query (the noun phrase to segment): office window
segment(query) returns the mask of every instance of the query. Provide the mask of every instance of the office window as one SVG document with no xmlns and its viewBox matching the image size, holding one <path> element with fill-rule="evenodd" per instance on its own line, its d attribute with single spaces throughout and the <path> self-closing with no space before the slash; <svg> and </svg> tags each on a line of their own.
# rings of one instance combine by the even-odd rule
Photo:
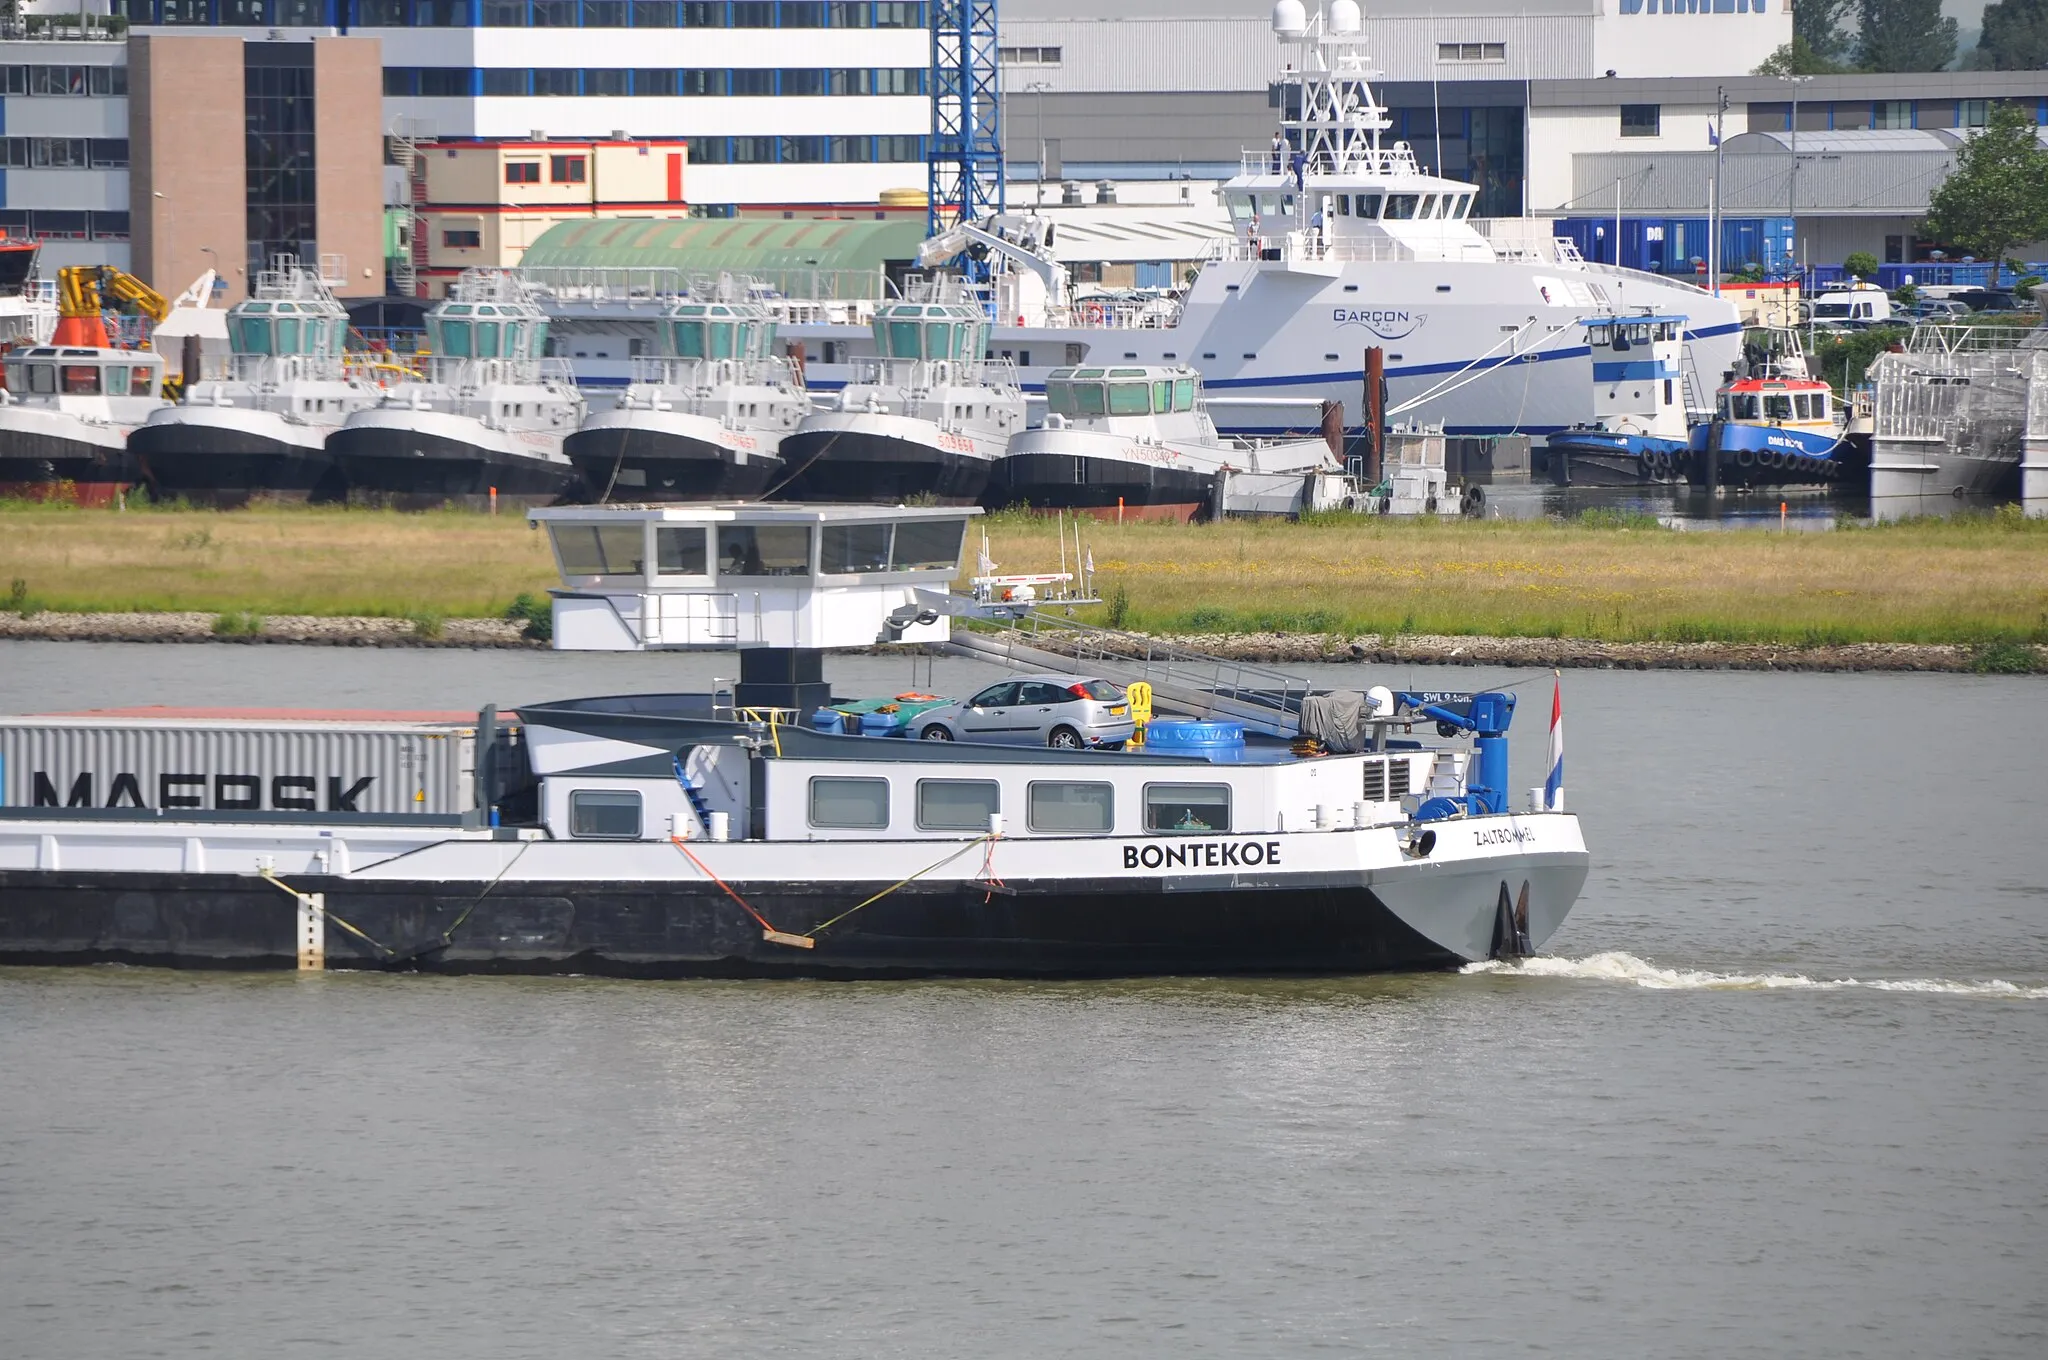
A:
<svg viewBox="0 0 2048 1360">
<path fill-rule="evenodd" d="M 407 0 L 357 0 L 355 24 L 360 27 L 407 27 Z"/>
<path fill-rule="evenodd" d="M 211 22 L 208 0 L 162 0 L 160 22 L 167 26 L 181 25 L 204 26 Z"/>
<path fill-rule="evenodd" d="M 510 184 L 540 183 L 541 179 L 541 167 L 538 161 L 514 161 L 505 163 L 504 172 L 504 182 Z"/>
<path fill-rule="evenodd" d="M 731 163 L 731 150 L 728 138 L 718 137 L 693 138 L 688 144 L 688 155 L 692 164 L 698 165 Z M 700 211 L 703 205 L 692 205 L 691 216 L 711 215 Z"/>
<path fill-rule="evenodd" d="M 925 158 L 921 138 L 913 135 L 897 136 L 878 136 L 874 138 L 874 160 L 878 163 L 896 163 L 919 162 Z"/>
<path fill-rule="evenodd" d="M 570 793 L 571 836 L 583 838 L 636 839 L 641 835 L 642 801 L 639 792 L 619 790 L 577 790 Z"/>
<path fill-rule="evenodd" d="M 770 164 L 775 162 L 778 139 L 773 137 L 735 137 L 730 139 L 732 164 Z"/>
<path fill-rule="evenodd" d="M 587 176 L 587 157 L 580 155 L 555 155 L 550 157 L 550 180 L 554 183 L 585 183 Z"/>
<path fill-rule="evenodd" d="M 127 168 L 130 163 L 129 140 L 124 139 L 93 139 L 88 143 L 91 168 Z"/>
<path fill-rule="evenodd" d="M 36 210 L 31 217 L 30 234 L 39 239 L 72 240 L 85 240 L 89 238 L 89 217 L 85 211 L 64 211 Z"/>
<path fill-rule="evenodd" d="M 456 249 L 472 249 L 481 247 L 481 232 L 475 229 L 444 229 L 442 233 L 442 245 L 447 248 Z"/>
<path fill-rule="evenodd" d="M 676 93 L 685 96 L 719 96 L 728 93 L 728 72 L 718 69 L 686 69 L 676 71 L 677 85 Z"/>
<path fill-rule="evenodd" d="M 470 0 L 413 0 L 413 27 L 468 27 L 470 23 Z"/>
<path fill-rule="evenodd" d="M 1874 129 L 1887 130 L 1911 129 L 1914 125 L 1914 107 L 1912 101 L 1880 101 L 1874 104 L 1872 125 Z"/>
<path fill-rule="evenodd" d="M 525 69 L 507 68 L 485 68 L 481 74 L 482 94 L 486 96 L 522 96 L 528 93 L 528 73 Z"/>
<path fill-rule="evenodd" d="M 532 93 L 536 96 L 572 97 L 579 94 L 582 72 L 575 68 L 540 68 L 532 71 Z"/>
<path fill-rule="evenodd" d="M 264 0 L 217 0 L 219 23 L 225 26 L 262 26 L 268 24 L 267 6 Z"/>
<path fill-rule="evenodd" d="M 82 96 L 87 93 L 88 83 L 86 68 L 82 66 L 65 66 L 39 65 L 30 67 L 30 94 L 38 96 Z"/>
<path fill-rule="evenodd" d="M 128 94 L 127 79 L 127 68 L 123 66 L 95 66 L 88 69 L 88 93 L 94 96 L 107 97 L 124 97 Z"/>
<path fill-rule="evenodd" d="M 780 74 L 780 94 L 785 95 L 815 96 L 827 93 L 828 73 L 822 69 L 783 69 Z"/>
<path fill-rule="evenodd" d="M 471 69 L 461 67 L 430 67 L 418 69 L 418 94 L 430 97 L 467 97 L 471 91 Z"/>
<path fill-rule="evenodd" d="M 872 83 L 871 92 L 878 95 L 925 95 L 927 86 L 927 72 L 925 68 L 882 68 L 872 72 Z"/>
<path fill-rule="evenodd" d="M 584 71 L 583 93 L 588 96 L 618 96 L 628 94 L 629 71 L 617 68 L 594 68 Z"/>
<path fill-rule="evenodd" d="M 621 28 L 628 26 L 628 6 L 625 0 L 583 0 L 582 19 L 584 27 Z"/>
<path fill-rule="evenodd" d="M 1505 60 L 1505 44 L 1501 42 L 1440 42 L 1437 46 L 1437 59 L 1442 62 L 1496 62 Z"/>
<path fill-rule="evenodd" d="M 771 69 L 749 68 L 731 70 L 729 78 L 729 93 L 735 96 L 765 96 L 775 94 L 775 71 Z"/>
<path fill-rule="evenodd" d="M 324 7 L 316 0 L 273 0 L 271 21 L 274 25 L 284 27 L 307 27 L 321 25 L 325 22 Z"/>
<path fill-rule="evenodd" d="M 776 7 L 774 0 L 736 0 L 730 6 L 730 22 L 732 27 L 750 29 L 775 27 Z"/>
<path fill-rule="evenodd" d="M 784 163 L 818 163 L 826 159 L 826 139 L 819 137 L 786 137 L 780 139 L 780 160 Z"/>
<path fill-rule="evenodd" d="M 1957 102 L 1956 126 L 1960 128 L 1974 128 L 1987 126 L 1988 117 L 1988 99 L 1962 99 Z"/>
<path fill-rule="evenodd" d="M 926 6 L 922 3 L 907 2 L 903 0 L 878 0 L 872 7 L 874 28 L 926 28 Z"/>
<path fill-rule="evenodd" d="M 638 28 L 673 28 L 681 25 L 681 7 L 672 0 L 631 0 L 631 26 Z"/>
<path fill-rule="evenodd" d="M 482 21 L 484 26 L 497 27 L 526 27 L 528 23 L 526 0 L 482 0 Z"/>
<path fill-rule="evenodd" d="M 530 27 L 575 27 L 578 23 L 578 8 L 576 0 L 530 0 Z"/>
<path fill-rule="evenodd" d="M 86 168 L 89 164 L 88 140 L 84 139 L 39 137 L 29 139 L 30 165 L 34 168 Z"/>
<path fill-rule="evenodd" d="M 809 789 L 809 823 L 815 827 L 849 829 L 884 829 L 889 823 L 889 783 L 884 778 L 819 777 L 811 778 Z"/>
<path fill-rule="evenodd" d="M 1661 105 L 1620 105 L 1620 136 L 1625 137 L 1656 137 L 1660 135 L 1661 119 Z"/>
<path fill-rule="evenodd" d="M 691 1 L 679 5 L 681 17 L 681 26 L 695 28 L 722 28 L 727 26 L 727 7 L 723 0 L 712 0 L 708 4 Z"/>
<path fill-rule="evenodd" d="M 95 211 L 90 214 L 90 227 L 92 239 L 96 241 L 126 241 L 130 239 L 130 216 L 129 212 Z"/>
<path fill-rule="evenodd" d="M 1037 67 L 1059 66 L 1062 61 L 1062 48 L 1054 46 L 1014 46 L 999 48 L 999 64 L 1006 66 Z"/>
<path fill-rule="evenodd" d="M 826 7 L 822 0 L 783 0 L 779 5 L 778 26 L 784 28 L 820 28 L 826 26 Z"/>
</svg>

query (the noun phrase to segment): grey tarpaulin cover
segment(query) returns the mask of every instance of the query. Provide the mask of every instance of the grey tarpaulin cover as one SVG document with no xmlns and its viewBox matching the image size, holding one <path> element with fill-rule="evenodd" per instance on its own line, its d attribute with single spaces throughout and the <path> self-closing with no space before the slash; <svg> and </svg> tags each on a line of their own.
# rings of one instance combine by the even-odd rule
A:
<svg viewBox="0 0 2048 1360">
<path fill-rule="evenodd" d="M 1352 753 L 1366 749 L 1366 725 L 1364 719 L 1370 714 L 1366 696 L 1358 692 L 1337 692 L 1306 697 L 1302 704 L 1301 732 L 1317 739 L 1332 753 Z"/>
</svg>

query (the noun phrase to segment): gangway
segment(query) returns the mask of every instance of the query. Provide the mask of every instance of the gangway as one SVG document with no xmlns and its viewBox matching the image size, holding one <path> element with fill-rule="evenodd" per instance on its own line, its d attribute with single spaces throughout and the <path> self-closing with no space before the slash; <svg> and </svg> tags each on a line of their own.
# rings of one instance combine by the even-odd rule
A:
<svg viewBox="0 0 2048 1360">
<path fill-rule="evenodd" d="M 952 630 L 947 645 L 955 654 L 1027 670 L 1086 671 L 1125 686 L 1140 681 L 1151 685 L 1157 703 L 1178 713 L 1205 718 L 1225 718 L 1242 723 L 1248 731 L 1289 739 L 1299 734 L 1302 701 L 1315 691 L 1308 679 L 1269 667 L 1211 656 L 1156 638 L 1078 621 L 1044 610 L 1032 609 L 992 615 L 970 597 L 955 595 L 939 606 L 930 591 L 919 594 L 944 612 L 981 621 L 983 628 Z"/>
</svg>

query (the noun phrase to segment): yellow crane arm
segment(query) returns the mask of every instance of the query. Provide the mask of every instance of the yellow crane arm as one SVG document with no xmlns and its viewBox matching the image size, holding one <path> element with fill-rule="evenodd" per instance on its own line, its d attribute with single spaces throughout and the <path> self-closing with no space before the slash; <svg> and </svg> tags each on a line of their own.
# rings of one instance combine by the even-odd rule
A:
<svg viewBox="0 0 2048 1360">
<path fill-rule="evenodd" d="M 117 269 L 102 266 L 100 270 L 102 288 L 118 300 L 131 304 L 154 322 L 160 323 L 168 318 L 172 310 L 172 304 L 152 287 L 131 275 Z"/>
<path fill-rule="evenodd" d="M 100 266 L 64 266 L 58 271 L 59 315 L 66 318 L 97 318 L 101 312 L 99 289 Z"/>
</svg>

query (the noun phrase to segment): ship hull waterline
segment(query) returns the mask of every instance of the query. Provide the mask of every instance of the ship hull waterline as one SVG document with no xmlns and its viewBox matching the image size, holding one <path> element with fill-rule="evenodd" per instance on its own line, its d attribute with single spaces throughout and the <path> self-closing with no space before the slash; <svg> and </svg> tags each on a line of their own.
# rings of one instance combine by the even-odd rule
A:
<svg viewBox="0 0 2048 1360">
<path fill-rule="evenodd" d="M 129 447 L 138 460 L 140 476 L 155 494 L 219 507 L 235 507 L 253 500 L 328 503 L 346 499 L 344 477 L 324 444 L 332 429 L 307 430 L 303 443 L 248 425 L 198 418 L 143 425 L 130 436 Z M 281 417 L 269 417 L 282 426 Z"/>
<path fill-rule="evenodd" d="M 742 461 L 736 451 L 709 440 L 673 431 L 623 424 L 589 425 L 566 439 L 564 450 L 578 472 L 581 494 L 591 502 L 678 502 L 756 499 L 778 478 L 785 464 L 775 454 L 755 452 Z"/>
<path fill-rule="evenodd" d="M 339 430 L 328 440 L 328 448 L 341 470 L 349 500 L 404 510 L 450 506 L 487 510 L 493 503 L 537 507 L 551 505 L 569 491 L 576 479 L 574 466 L 507 449 L 485 447 L 451 435 L 383 426 L 348 427 Z"/>
<path fill-rule="evenodd" d="M 989 481 L 992 459 L 975 452 L 959 452 L 899 433 L 848 426 L 821 426 L 800 429 L 783 440 L 780 450 L 785 468 L 778 485 L 770 488 L 769 497 L 778 501 L 887 504 L 920 501 L 949 506 L 978 505 Z M 932 426 L 933 439 L 943 436 Z"/>
<path fill-rule="evenodd" d="M 1217 474 L 1192 468 L 1166 466 L 1081 454 L 1024 452 L 1008 454 L 995 462 L 982 502 L 987 509 L 1020 508 L 1048 511 L 1078 511 L 1099 519 L 1149 519 L 1187 521 L 1214 517 Z"/>
</svg>

